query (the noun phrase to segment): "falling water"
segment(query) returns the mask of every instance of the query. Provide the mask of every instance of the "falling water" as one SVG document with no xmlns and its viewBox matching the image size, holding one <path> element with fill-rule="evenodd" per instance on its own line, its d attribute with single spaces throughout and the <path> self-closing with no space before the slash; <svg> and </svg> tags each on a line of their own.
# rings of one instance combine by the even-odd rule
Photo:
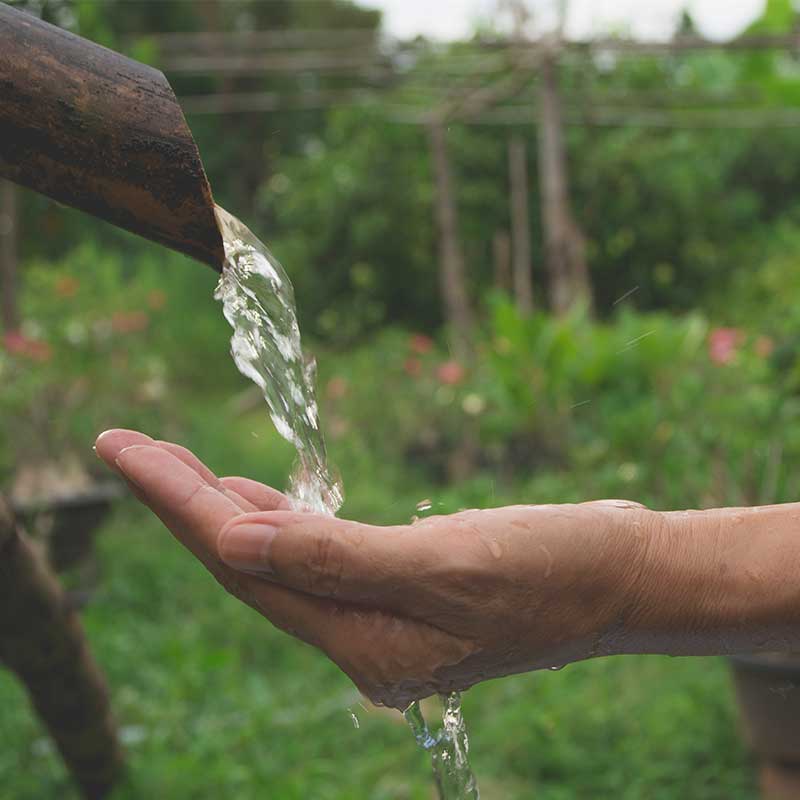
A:
<svg viewBox="0 0 800 800">
<path fill-rule="evenodd" d="M 447 695 L 441 695 L 443 727 L 435 736 L 431 733 L 424 719 L 419 703 L 415 702 L 403 713 L 419 746 L 430 752 L 435 781 L 441 800 L 479 800 L 480 795 L 475 777 L 468 762 L 469 742 L 465 723 L 462 714 L 460 693 L 451 693 Z"/>
<path fill-rule="evenodd" d="M 223 237 L 226 261 L 215 295 L 223 304 L 224 314 L 233 329 L 231 352 L 238 369 L 261 389 L 277 432 L 296 448 L 298 459 L 290 481 L 289 496 L 294 508 L 335 515 L 343 501 L 342 487 L 328 469 L 324 441 L 320 430 L 315 389 L 315 363 L 303 355 L 292 284 L 281 265 L 246 226 L 217 205 L 216 215 Z"/>
<path fill-rule="evenodd" d="M 341 506 L 343 498 L 341 483 L 329 471 L 323 437 L 320 428 L 315 390 L 315 366 L 313 360 L 304 359 L 292 285 L 280 264 L 243 223 L 218 206 L 215 213 L 223 238 L 226 261 L 215 295 L 223 304 L 224 315 L 232 327 L 231 352 L 238 369 L 261 389 L 277 432 L 296 447 L 297 462 L 290 480 L 289 497 L 294 508 L 334 516 Z M 461 711 L 460 696 L 455 693 L 442 697 L 443 729 L 435 736 L 429 732 L 418 703 L 414 703 L 405 713 L 418 744 L 430 753 L 438 791 L 442 800 L 478 800 L 477 784 L 467 761 L 468 739 Z"/>
</svg>

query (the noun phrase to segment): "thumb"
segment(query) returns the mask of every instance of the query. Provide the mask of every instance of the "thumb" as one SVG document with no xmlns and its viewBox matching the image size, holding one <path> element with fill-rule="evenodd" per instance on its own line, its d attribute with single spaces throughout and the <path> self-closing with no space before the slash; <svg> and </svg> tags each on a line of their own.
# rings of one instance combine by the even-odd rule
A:
<svg viewBox="0 0 800 800">
<path fill-rule="evenodd" d="M 421 536 L 412 526 L 377 527 L 319 515 L 281 511 L 242 514 L 223 527 L 218 540 L 219 557 L 228 565 L 239 570 L 257 573 L 272 581 L 306 593 L 408 614 L 421 604 L 421 585 L 431 585 L 424 578 L 441 560 L 434 551 L 434 535 Z"/>
</svg>

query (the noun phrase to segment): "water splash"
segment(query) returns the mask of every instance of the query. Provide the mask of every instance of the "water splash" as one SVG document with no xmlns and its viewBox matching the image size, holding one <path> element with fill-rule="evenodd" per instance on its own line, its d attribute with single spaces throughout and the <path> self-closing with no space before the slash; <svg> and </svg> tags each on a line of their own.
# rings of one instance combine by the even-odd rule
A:
<svg viewBox="0 0 800 800">
<path fill-rule="evenodd" d="M 226 261 L 214 297 L 222 302 L 225 317 L 232 327 L 231 353 L 238 369 L 261 389 L 277 432 L 296 448 L 298 459 L 290 481 L 288 496 L 294 508 L 334 516 L 343 502 L 342 485 L 329 471 L 325 445 L 320 427 L 315 389 L 315 363 L 304 359 L 292 285 L 281 265 L 264 244 L 239 220 L 217 205 L 215 212 L 223 238 Z M 460 694 L 451 694 L 442 698 L 443 728 L 435 737 L 429 731 L 417 702 L 404 713 L 418 744 L 431 753 L 434 775 L 441 800 L 479 800 L 478 789 L 467 760 L 469 745 L 461 710 Z M 429 512 L 434 504 L 428 499 L 417 506 L 420 512 Z M 357 717 L 351 712 L 352 722 L 358 727 Z"/>
<path fill-rule="evenodd" d="M 479 800 L 480 795 L 476 779 L 468 762 L 469 742 L 461 706 L 461 697 L 458 692 L 441 696 L 443 728 L 435 735 L 431 733 L 425 720 L 419 702 L 414 702 L 403 714 L 409 724 L 419 746 L 430 752 L 434 776 L 440 800 Z"/>
</svg>

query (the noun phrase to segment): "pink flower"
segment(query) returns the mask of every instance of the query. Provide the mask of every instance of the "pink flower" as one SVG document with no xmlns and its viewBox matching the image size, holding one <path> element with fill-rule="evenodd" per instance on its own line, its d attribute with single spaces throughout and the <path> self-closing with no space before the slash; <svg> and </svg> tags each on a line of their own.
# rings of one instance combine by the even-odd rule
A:
<svg viewBox="0 0 800 800">
<path fill-rule="evenodd" d="M 422 334 L 413 334 L 409 340 L 409 347 L 412 352 L 418 355 L 424 355 L 428 353 L 432 350 L 434 343 L 430 337 Z"/>
<path fill-rule="evenodd" d="M 19 331 L 10 331 L 4 335 L 3 342 L 5 348 L 8 352 L 34 361 L 43 362 L 49 361 L 52 357 L 52 351 L 48 342 L 27 337 Z"/>
<path fill-rule="evenodd" d="M 457 361 L 452 360 L 443 363 L 437 368 L 436 373 L 437 378 L 442 384 L 449 385 L 456 385 L 462 382 L 465 377 L 465 371 L 463 366 Z"/>
<path fill-rule="evenodd" d="M 132 311 L 128 312 L 122 311 L 116 311 L 112 316 L 111 324 L 112 330 L 116 333 L 124 334 L 137 333 L 147 329 L 150 319 L 148 314 L 143 311 Z"/>
<path fill-rule="evenodd" d="M 27 340 L 20 331 L 9 331 L 4 336 L 4 346 L 7 351 L 11 353 L 18 354 L 24 351 Z"/>
<path fill-rule="evenodd" d="M 717 328 L 710 333 L 708 347 L 709 356 L 712 362 L 718 365 L 727 365 L 733 362 L 737 354 L 737 349 L 743 338 L 743 334 L 740 330 L 733 328 Z"/>
</svg>

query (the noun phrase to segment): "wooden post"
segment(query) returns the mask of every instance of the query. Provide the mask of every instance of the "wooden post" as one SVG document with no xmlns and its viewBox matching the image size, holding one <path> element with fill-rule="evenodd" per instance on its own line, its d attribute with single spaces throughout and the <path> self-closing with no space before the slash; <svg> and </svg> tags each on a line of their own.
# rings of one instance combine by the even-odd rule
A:
<svg viewBox="0 0 800 800">
<path fill-rule="evenodd" d="M 562 314 L 580 302 L 591 310 L 592 292 L 586 259 L 584 237 L 572 214 L 569 197 L 567 165 L 562 112 L 558 86 L 556 53 L 549 53 L 541 62 L 538 105 L 539 117 L 538 143 L 541 198 L 546 260 L 549 277 L 551 306 L 556 313 Z"/>
<path fill-rule="evenodd" d="M 493 251 L 494 283 L 494 287 L 511 295 L 512 290 L 511 259 L 511 238 L 509 234 L 506 230 L 497 230 L 494 235 L 492 246 Z"/>
<path fill-rule="evenodd" d="M 16 525 L 8 505 L 0 497 L 0 662 L 16 673 L 27 689 L 33 706 L 55 742 L 68 768 L 87 800 L 106 797 L 121 774 L 124 759 L 111 714 L 106 682 L 91 653 L 80 621 L 42 555 Z"/>
<path fill-rule="evenodd" d="M 11 182 L 0 180 L 0 317 L 4 331 L 8 332 L 16 330 L 20 324 L 17 300 L 17 208 L 16 188 Z"/>
<path fill-rule="evenodd" d="M 509 167 L 511 194 L 511 211 L 513 254 L 513 277 L 514 293 L 518 311 L 522 317 L 529 316 L 533 311 L 534 305 L 528 190 L 527 156 L 524 140 L 516 134 L 509 140 Z"/>
<path fill-rule="evenodd" d="M 473 318 L 466 282 L 464 258 L 458 232 L 458 217 L 452 173 L 446 141 L 446 131 L 443 123 L 438 121 L 429 124 L 429 137 L 436 189 L 435 194 L 436 215 L 438 224 L 440 261 L 440 284 L 446 320 L 452 331 L 454 352 L 460 358 L 469 359 L 473 344 Z"/>
</svg>

